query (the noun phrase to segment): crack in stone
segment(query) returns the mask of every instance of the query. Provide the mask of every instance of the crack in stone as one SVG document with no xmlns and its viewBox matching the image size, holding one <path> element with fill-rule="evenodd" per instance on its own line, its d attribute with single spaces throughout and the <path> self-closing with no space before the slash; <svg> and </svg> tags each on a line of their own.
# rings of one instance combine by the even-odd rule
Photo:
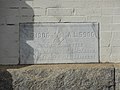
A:
<svg viewBox="0 0 120 90">
<path fill-rule="evenodd" d="M 112 55 L 112 48 L 111 43 L 113 38 L 113 34 L 111 30 L 111 36 L 108 46 L 109 48 L 110 46 L 110 50 L 109 59 Z"/>
<path fill-rule="evenodd" d="M 96 27 L 94 26 L 96 26 L 94 22 L 92 25 L 92 28 L 94 32 L 96 38 L 98 38 L 98 36 L 96 32 Z"/>
</svg>

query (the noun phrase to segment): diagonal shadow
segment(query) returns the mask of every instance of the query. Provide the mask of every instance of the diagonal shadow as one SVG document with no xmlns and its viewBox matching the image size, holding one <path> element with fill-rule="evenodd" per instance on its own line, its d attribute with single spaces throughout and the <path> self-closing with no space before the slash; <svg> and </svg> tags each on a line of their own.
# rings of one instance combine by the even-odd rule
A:
<svg viewBox="0 0 120 90">
<path fill-rule="evenodd" d="M 12 48 L 16 49 L 13 51 L 17 51 L 19 49 L 13 46 L 15 45 L 13 44 L 18 45 L 16 42 L 18 42 L 20 41 L 15 39 L 20 37 L 21 30 L 20 32 L 19 27 L 20 29 L 19 25 L 20 23 L 33 22 L 34 22 L 33 16 L 34 18 L 34 12 L 31 6 L 26 3 L 26 1 L 28 2 L 32 2 L 33 0 L 0 0 L 0 18 L 1 22 L 3 19 L 3 21 L 0 25 L 1 26 L 4 28 L 9 27 L 7 26 L 11 27 L 15 27 L 15 30 L 0 29 L 0 32 L 4 32 L 4 37 L 2 37 L 2 33 L 0 33 L 0 42 L 4 43 L 5 42 L 10 41 L 10 43 L 7 45 L 1 44 L 0 46 L 1 48 L 1 46 L 5 48 L 5 49 L 1 49 L 0 47 L 0 53 L 1 54 L 0 57 L 4 58 L 6 56 L 2 54 L 5 52 L 6 47 L 8 50 L 8 57 L 16 57 L 20 56 L 16 54 L 15 55 L 10 53 L 12 53 L 11 47 Z M 10 66 L 1 66 L 0 64 L 0 67 L 4 67 L 2 68 L 0 68 L 0 90 L 14 90 L 14 88 L 12 84 L 13 81 L 12 76 L 12 75 L 6 70 L 10 68 Z M 20 52 L 19 51 L 15 53 L 22 53 L 24 52 L 24 54 L 19 54 L 21 55 L 21 59 L 27 55 L 30 55 L 31 59 L 31 64 L 33 64 L 34 63 L 33 58 L 33 52 L 34 52 L 31 46 L 29 46 L 26 42 L 29 40 L 34 40 L 33 35 L 29 36 L 31 37 L 24 37 L 21 39 L 23 43 L 21 43 L 23 44 L 19 46 L 24 46 L 28 48 L 24 49 L 24 51 L 22 47 L 18 48 L 20 49 Z M 27 36 L 29 33 L 33 34 L 33 26 L 31 26 L 31 29 L 26 32 Z M 22 62 L 22 59 L 20 63 L 20 60 L 19 63 L 17 64 L 26 64 L 25 58 Z M 9 64 L 9 62 L 14 63 L 13 61 L 3 61 L 1 60 L 0 62 L 6 62 L 6 64 Z M 19 65 L 16 67 L 15 65 L 15 68 L 18 68 L 26 67 L 28 65 L 24 66 L 25 65 L 19 66 Z M 1 50 L 3 50 L 3 53 L 1 53 L 2 52 Z M 11 42 L 12 40 L 14 42 Z M 10 37 L 12 38 L 9 38 Z M 5 41 L 6 40 L 8 41 Z"/>
</svg>

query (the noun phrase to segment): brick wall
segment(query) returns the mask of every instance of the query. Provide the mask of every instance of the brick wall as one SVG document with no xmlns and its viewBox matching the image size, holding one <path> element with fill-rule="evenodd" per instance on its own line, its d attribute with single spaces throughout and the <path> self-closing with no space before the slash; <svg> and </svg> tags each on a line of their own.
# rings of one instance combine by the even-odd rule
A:
<svg viewBox="0 0 120 90">
<path fill-rule="evenodd" d="M 120 25 L 120 0 L 0 0 L 0 63 L 3 64 L 17 64 L 19 61 L 19 23 L 26 22 L 98 22 L 100 26 L 100 46 L 101 58 L 101 62 L 119 62 L 120 56 L 120 31 L 119 33 Z"/>
</svg>

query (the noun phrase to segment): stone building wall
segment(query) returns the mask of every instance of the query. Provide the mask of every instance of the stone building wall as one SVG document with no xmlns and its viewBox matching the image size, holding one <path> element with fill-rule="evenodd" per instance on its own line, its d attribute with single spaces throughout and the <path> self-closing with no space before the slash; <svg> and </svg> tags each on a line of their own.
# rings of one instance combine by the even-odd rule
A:
<svg viewBox="0 0 120 90">
<path fill-rule="evenodd" d="M 101 62 L 119 62 L 120 54 L 120 31 L 119 33 L 120 25 L 120 0 L 0 0 L 0 64 L 18 64 L 19 62 L 19 23 L 28 22 L 97 22 L 99 23 L 100 37 L 100 58 Z"/>
</svg>

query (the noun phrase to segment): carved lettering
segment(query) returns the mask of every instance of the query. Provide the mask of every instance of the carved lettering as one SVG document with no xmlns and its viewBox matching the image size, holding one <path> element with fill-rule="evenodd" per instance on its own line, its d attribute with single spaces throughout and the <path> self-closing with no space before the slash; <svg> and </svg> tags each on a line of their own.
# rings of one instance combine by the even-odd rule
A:
<svg viewBox="0 0 120 90">
<path fill-rule="evenodd" d="M 91 38 L 95 37 L 95 36 L 94 32 L 65 32 L 67 33 L 62 33 L 58 36 L 61 37 L 73 38 L 77 38 L 75 37 L 80 38 Z M 35 36 L 33 37 L 35 38 L 48 38 L 57 34 L 56 32 L 52 35 L 49 34 L 49 32 L 39 32 L 37 33 L 33 33 L 35 34 L 31 33 L 30 36 L 31 37 Z"/>
</svg>

